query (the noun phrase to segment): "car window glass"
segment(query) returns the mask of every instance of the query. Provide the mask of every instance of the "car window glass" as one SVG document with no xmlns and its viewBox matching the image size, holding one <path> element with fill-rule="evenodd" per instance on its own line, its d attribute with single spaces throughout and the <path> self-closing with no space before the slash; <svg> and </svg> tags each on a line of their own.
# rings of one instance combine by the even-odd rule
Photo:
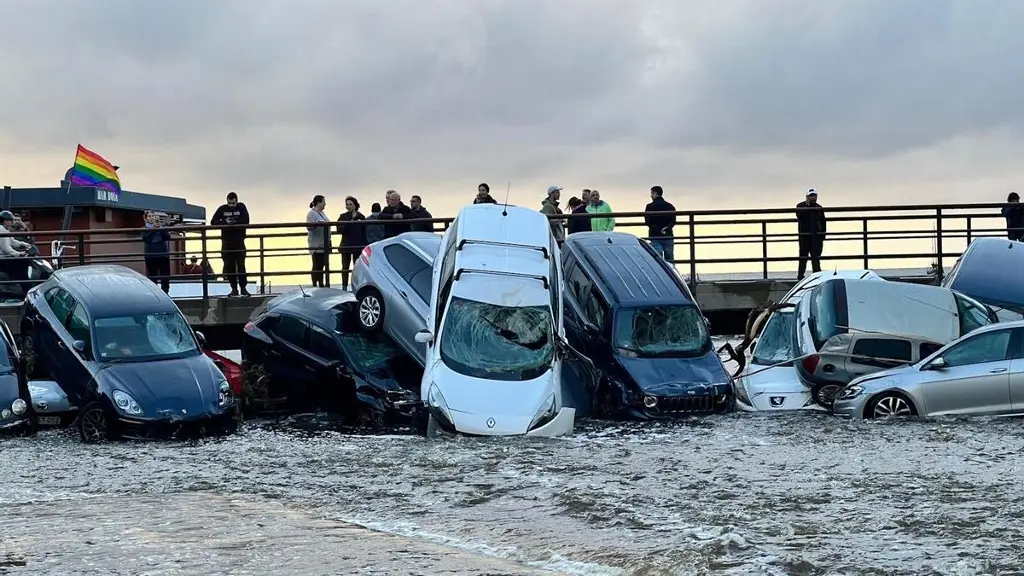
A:
<svg viewBox="0 0 1024 576">
<path fill-rule="evenodd" d="M 74 299 L 69 293 L 62 289 L 58 289 L 57 293 L 54 296 L 53 301 L 50 306 L 53 313 L 59 322 L 63 324 L 66 320 L 71 309 L 74 305 Z"/>
<path fill-rule="evenodd" d="M 965 335 L 976 329 L 991 323 L 988 311 L 975 303 L 959 294 L 954 293 L 958 308 L 960 325 L 960 336 Z"/>
<path fill-rule="evenodd" d="M 920 344 L 919 349 L 920 351 L 919 358 L 922 359 L 926 358 L 937 351 L 943 346 L 935 343 L 928 342 L 924 342 Z"/>
<path fill-rule="evenodd" d="M 59 291 L 59 288 L 55 287 L 49 289 L 45 294 L 45 300 L 48 304 L 52 306 L 55 298 Z"/>
<path fill-rule="evenodd" d="M 839 333 L 835 294 L 836 282 L 827 282 L 814 289 L 811 294 L 811 313 L 809 325 L 814 341 L 816 349 L 820 350 L 823 345 L 831 338 Z"/>
<path fill-rule="evenodd" d="M 288 316 L 280 316 L 272 332 L 279 338 L 294 345 L 301 347 L 303 345 L 306 326 L 304 322 L 295 318 Z"/>
<path fill-rule="evenodd" d="M 320 358 L 327 360 L 335 360 L 340 359 L 340 354 L 338 346 L 333 338 L 317 326 L 309 325 L 309 344 L 308 349 L 310 353 Z"/>
<path fill-rule="evenodd" d="M 584 273 L 582 267 L 576 265 L 573 269 L 568 279 L 569 288 L 569 292 L 573 295 L 577 302 L 586 307 L 586 301 L 590 291 L 591 283 Z"/>
<path fill-rule="evenodd" d="M 391 265 L 407 282 L 416 274 L 421 270 L 427 268 L 428 264 L 422 259 L 405 247 L 397 244 L 385 247 L 383 252 L 386 258 Z"/>
<path fill-rule="evenodd" d="M 910 341 L 902 339 L 886 338 L 861 338 L 855 342 L 851 359 L 853 363 L 875 366 L 893 366 L 912 362 L 912 345 Z"/>
<path fill-rule="evenodd" d="M 429 302 L 432 285 L 432 270 L 428 267 L 424 267 L 411 278 L 410 282 L 410 286 L 417 295 L 425 302 Z"/>
<path fill-rule="evenodd" d="M 66 327 L 73 340 L 79 340 L 83 341 L 88 345 L 90 341 L 90 325 L 84 306 L 77 305 L 68 319 L 66 323 Z"/>
<path fill-rule="evenodd" d="M 972 365 L 1005 360 L 1007 356 L 1007 350 L 1010 340 L 1011 330 L 1000 330 L 979 335 L 969 339 L 951 348 L 942 356 L 948 367 Z"/>
<path fill-rule="evenodd" d="M 584 303 L 584 309 L 587 320 L 600 329 L 604 327 L 606 318 L 608 313 L 608 307 L 604 303 L 602 298 L 595 288 L 591 290 Z"/>
</svg>

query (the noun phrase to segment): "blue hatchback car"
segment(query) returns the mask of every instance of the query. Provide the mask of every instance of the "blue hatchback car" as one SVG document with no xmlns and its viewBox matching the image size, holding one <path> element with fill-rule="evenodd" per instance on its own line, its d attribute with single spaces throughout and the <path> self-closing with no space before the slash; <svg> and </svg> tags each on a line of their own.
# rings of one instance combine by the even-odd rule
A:
<svg viewBox="0 0 1024 576">
<path fill-rule="evenodd" d="M 144 276 L 126 267 L 111 265 L 90 265 L 58 270 L 49 279 L 28 292 L 21 328 L 22 352 L 33 376 L 49 375 L 80 410 L 75 423 L 84 442 L 113 438 L 142 438 L 211 432 L 234 433 L 239 423 L 239 409 L 226 378 L 213 361 L 202 352 L 203 334 L 194 333 L 172 299 Z"/>
<path fill-rule="evenodd" d="M 635 236 L 623 233 L 583 232 L 569 235 L 562 248 L 562 259 L 567 338 L 573 347 L 592 360 L 598 371 L 590 377 L 591 408 L 593 415 L 650 418 L 731 411 L 735 403 L 730 377 L 714 349 L 706 320 L 686 285 L 668 263 L 656 254 L 650 245 Z"/>
<path fill-rule="evenodd" d="M 9 433 L 13 432 L 32 433 L 37 428 L 28 383 L 25 375 L 24 364 L 20 355 L 13 335 L 7 323 L 0 318 L 0 432 Z"/>
</svg>

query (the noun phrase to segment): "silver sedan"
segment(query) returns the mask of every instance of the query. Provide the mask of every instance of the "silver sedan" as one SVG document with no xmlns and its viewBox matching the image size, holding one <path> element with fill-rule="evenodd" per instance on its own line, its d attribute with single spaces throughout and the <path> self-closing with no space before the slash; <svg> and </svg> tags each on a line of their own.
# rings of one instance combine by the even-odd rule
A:
<svg viewBox="0 0 1024 576">
<path fill-rule="evenodd" d="M 978 329 L 952 342 L 915 364 L 872 374 L 855 379 L 838 393 L 833 408 L 834 414 L 855 419 L 918 416 L 967 415 L 1009 415 L 1024 414 L 1024 356 L 1022 348 L 1024 337 L 1024 321 L 991 324 Z"/>
</svg>

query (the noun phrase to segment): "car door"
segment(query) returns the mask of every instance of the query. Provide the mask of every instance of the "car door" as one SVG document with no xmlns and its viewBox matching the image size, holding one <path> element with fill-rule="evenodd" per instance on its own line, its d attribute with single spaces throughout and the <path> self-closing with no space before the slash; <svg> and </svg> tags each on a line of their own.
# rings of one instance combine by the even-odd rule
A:
<svg viewBox="0 0 1024 576">
<path fill-rule="evenodd" d="M 54 287 L 45 294 L 46 307 L 37 309 L 35 316 L 32 320 L 36 330 L 35 339 L 36 352 L 42 357 L 42 363 L 52 375 L 54 364 L 57 364 L 57 349 L 58 333 L 70 314 L 74 301 L 70 294 L 62 288 Z"/>
<path fill-rule="evenodd" d="M 59 372 L 61 378 L 76 390 L 81 390 L 86 398 L 92 398 L 97 391 L 91 387 L 94 385 L 89 363 L 93 358 L 93 342 L 90 319 L 85 306 L 81 302 L 76 302 L 64 325 L 64 332 L 57 341 L 57 347 L 61 360 L 58 366 L 53 369 Z M 80 352 L 73 347 L 74 341 L 81 341 L 85 343 L 84 351 Z M 68 391 L 61 383 L 62 390 Z"/>
<path fill-rule="evenodd" d="M 893 368 L 911 363 L 913 359 L 913 343 L 908 339 L 868 335 L 854 334 L 851 355 L 845 359 L 845 372 L 842 376 L 843 381 L 849 382 L 855 378 L 882 370 Z"/>
<path fill-rule="evenodd" d="M 929 415 L 961 414 L 978 415 L 1008 414 L 1011 409 L 1010 388 L 1011 340 L 1019 339 L 1019 329 L 1004 329 L 990 331 L 970 336 L 955 344 L 940 355 L 947 366 L 935 371 L 935 379 L 923 385 L 926 407 Z"/>
<path fill-rule="evenodd" d="M 1013 413 L 1024 414 L 1024 330 L 1018 329 L 1015 334 L 1015 339 L 1010 343 L 1011 356 L 1009 375 L 1009 383 L 1011 402 L 1011 409 Z"/>
<path fill-rule="evenodd" d="M 271 377 L 271 388 L 269 392 L 270 398 L 281 398 L 287 395 L 291 403 L 293 389 L 297 393 L 294 397 L 298 398 L 306 387 L 311 386 L 316 377 L 316 372 L 306 361 L 303 351 L 308 341 L 307 324 L 301 319 L 286 315 L 278 315 L 269 331 L 273 344 L 268 352 L 266 368 Z"/>
<path fill-rule="evenodd" d="M 355 410 L 355 385 L 351 369 L 339 343 L 327 331 L 316 325 L 308 324 L 309 343 L 305 354 L 307 363 L 317 376 L 311 387 L 307 390 L 309 403 L 325 410 L 338 413 L 349 414 Z"/>
<path fill-rule="evenodd" d="M 414 339 L 415 334 L 423 328 L 427 314 L 427 303 L 429 296 L 425 299 L 416 291 L 412 289 L 412 281 L 420 274 L 432 275 L 432 267 L 408 248 L 400 244 L 393 244 L 384 248 L 383 252 L 385 257 L 393 270 L 387 270 L 385 276 L 392 285 L 394 298 L 389 301 L 392 305 L 386 313 L 387 317 L 385 326 L 388 334 L 408 350 L 415 350 L 423 346 L 417 344 Z"/>
<path fill-rule="evenodd" d="M 563 292 L 563 299 L 566 311 L 564 318 L 567 334 L 567 339 L 573 347 L 590 357 L 590 353 L 586 349 L 585 335 L 587 331 L 587 322 L 584 309 L 585 302 L 592 290 L 593 284 L 579 264 L 570 260 L 569 265 L 565 268 L 566 288 Z"/>
</svg>

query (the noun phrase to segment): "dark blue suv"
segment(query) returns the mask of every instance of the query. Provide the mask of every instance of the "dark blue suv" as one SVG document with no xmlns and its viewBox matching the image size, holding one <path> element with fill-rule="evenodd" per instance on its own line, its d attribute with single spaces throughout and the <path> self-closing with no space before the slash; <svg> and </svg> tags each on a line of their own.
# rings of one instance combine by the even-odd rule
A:
<svg viewBox="0 0 1024 576">
<path fill-rule="evenodd" d="M 730 411 L 734 405 L 731 379 L 714 349 L 706 320 L 686 285 L 672 266 L 656 254 L 650 245 L 635 236 L 623 233 L 586 232 L 569 235 L 562 248 L 566 333 L 570 344 L 593 361 L 597 369 L 583 379 L 591 395 L 591 411 L 596 416 L 655 418 Z"/>
</svg>

